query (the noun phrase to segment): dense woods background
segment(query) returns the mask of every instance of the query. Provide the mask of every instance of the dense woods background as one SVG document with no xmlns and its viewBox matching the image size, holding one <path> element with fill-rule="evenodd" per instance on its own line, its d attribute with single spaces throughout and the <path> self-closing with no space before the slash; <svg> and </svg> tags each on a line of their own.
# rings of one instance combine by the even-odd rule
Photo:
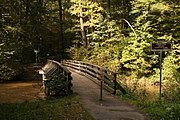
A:
<svg viewBox="0 0 180 120">
<path fill-rule="evenodd" d="M 180 0 L 1 0 L 0 5 L 0 81 L 17 80 L 25 80 L 29 65 L 36 62 L 36 55 L 35 51 L 38 51 L 38 63 L 43 63 L 48 59 L 53 59 L 58 61 L 66 59 L 72 59 L 90 62 L 97 65 L 110 69 L 118 73 L 118 80 L 128 91 L 129 96 L 134 100 L 138 100 L 140 101 L 138 105 L 145 109 L 151 117 L 153 119 L 166 119 L 171 120 L 180 119 L 180 102 L 179 104 L 180 98 Z M 158 102 L 151 103 L 158 94 L 148 94 L 147 90 L 147 86 L 154 87 L 153 91 L 158 92 L 159 72 L 159 52 L 151 51 L 151 43 L 157 41 L 166 41 L 172 43 L 172 51 L 167 52 L 163 52 L 162 66 L 163 70 L 162 80 L 163 86 L 163 92 L 162 96 L 166 103 Z M 145 101 L 150 101 L 150 103 Z"/>
<path fill-rule="evenodd" d="M 125 78 L 134 81 L 145 80 L 149 83 L 152 84 L 159 81 L 159 52 L 152 52 L 150 49 L 151 43 L 157 41 L 170 41 L 173 45 L 172 51 L 168 52 L 163 52 L 163 83 L 167 85 L 177 86 L 173 91 L 179 91 L 180 73 L 180 0 L 2 0 L 0 4 L 1 7 L 0 14 L 1 21 L 0 22 L 1 35 L 0 48 L 0 80 L 10 80 L 18 76 L 22 76 L 26 70 L 26 65 L 35 62 L 35 54 L 34 50 L 38 50 L 38 62 L 42 62 L 49 58 L 57 60 L 68 59 L 73 59 L 87 61 L 113 70 L 119 73 L 119 79 Z"/>
</svg>

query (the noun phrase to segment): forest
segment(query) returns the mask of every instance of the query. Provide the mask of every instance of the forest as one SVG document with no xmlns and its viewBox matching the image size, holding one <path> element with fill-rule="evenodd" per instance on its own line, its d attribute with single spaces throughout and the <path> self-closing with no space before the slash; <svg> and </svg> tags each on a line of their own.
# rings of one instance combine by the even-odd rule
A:
<svg viewBox="0 0 180 120">
<path fill-rule="evenodd" d="M 135 86 L 129 91 L 134 92 L 141 83 L 149 85 L 153 85 L 159 82 L 160 65 L 159 64 L 159 51 L 151 51 L 151 43 L 160 41 L 172 43 L 172 50 L 162 52 L 162 82 L 165 94 L 163 94 L 168 100 L 175 101 L 180 101 L 180 0 L 1 0 L 0 19 L 0 39 L 0 81 L 6 81 L 16 79 L 23 79 L 26 70 L 26 66 L 30 64 L 35 63 L 36 57 L 35 51 L 38 52 L 38 63 L 42 63 L 49 59 L 60 61 L 62 60 L 69 59 L 84 61 L 92 63 L 114 71 L 118 73 L 118 79 L 125 82 L 121 83 L 123 84 L 131 83 Z M 142 94 L 142 90 L 140 93 L 137 94 Z"/>
</svg>

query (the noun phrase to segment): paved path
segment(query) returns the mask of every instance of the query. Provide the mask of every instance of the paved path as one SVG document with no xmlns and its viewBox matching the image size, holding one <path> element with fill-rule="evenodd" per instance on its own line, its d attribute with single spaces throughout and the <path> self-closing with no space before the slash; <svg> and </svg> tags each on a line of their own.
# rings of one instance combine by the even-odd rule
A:
<svg viewBox="0 0 180 120">
<path fill-rule="evenodd" d="M 116 96 L 114 96 L 109 93 L 105 91 L 103 91 L 103 99 L 102 101 L 98 100 L 100 99 L 100 87 L 92 81 L 86 77 L 84 76 L 82 76 L 74 72 L 72 72 L 73 81 L 72 79 L 73 85 L 73 90 L 78 93 L 79 100 L 82 104 L 93 117 L 97 120 L 147 120 L 143 113 L 138 110 L 134 107 L 124 102 L 119 100 Z"/>
</svg>

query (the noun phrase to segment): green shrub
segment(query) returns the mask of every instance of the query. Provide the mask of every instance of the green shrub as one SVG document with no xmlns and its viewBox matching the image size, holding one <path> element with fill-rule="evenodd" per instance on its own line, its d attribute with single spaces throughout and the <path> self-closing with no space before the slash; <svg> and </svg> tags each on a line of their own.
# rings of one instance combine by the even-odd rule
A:
<svg viewBox="0 0 180 120">
<path fill-rule="evenodd" d="M 153 102 L 149 103 L 151 102 L 145 104 L 145 102 L 142 102 L 140 106 L 145 108 L 146 111 L 152 120 L 179 120 L 180 118 L 180 104 L 173 104 L 161 102 Z"/>
<path fill-rule="evenodd" d="M 0 66 L 0 80 L 4 81 L 9 80 L 11 80 L 14 76 L 15 78 L 16 73 L 15 75 L 15 70 L 14 70 L 7 66 L 3 64 Z"/>
<path fill-rule="evenodd" d="M 165 82 L 167 83 L 163 85 L 163 87 L 164 99 L 167 101 L 175 102 L 178 103 L 176 102 L 180 103 L 180 84 L 176 82 L 170 81 L 169 82 Z"/>
<path fill-rule="evenodd" d="M 56 75 L 48 82 L 46 87 L 48 88 L 50 95 L 55 96 L 62 96 L 67 95 L 72 93 L 72 92 L 69 86 L 71 86 L 70 80 L 69 82 L 66 77 L 62 74 L 58 74 L 60 75 Z"/>
</svg>

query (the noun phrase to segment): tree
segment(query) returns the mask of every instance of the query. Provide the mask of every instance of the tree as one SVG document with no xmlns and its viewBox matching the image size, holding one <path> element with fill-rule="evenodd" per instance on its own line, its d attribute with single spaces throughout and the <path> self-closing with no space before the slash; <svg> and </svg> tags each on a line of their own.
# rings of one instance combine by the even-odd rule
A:
<svg viewBox="0 0 180 120">
<path fill-rule="evenodd" d="M 164 53 L 163 59 L 167 62 L 167 60 L 171 60 L 168 58 L 174 56 L 173 58 L 176 58 L 172 61 L 178 61 L 179 55 L 179 51 L 177 51 L 177 50 L 179 46 L 180 45 L 178 41 L 177 36 L 179 32 L 177 29 L 177 18 L 177 14 L 173 13 L 179 11 L 172 3 L 170 4 L 166 2 L 158 2 L 154 0 L 149 1 L 145 1 L 137 0 L 132 2 L 132 6 L 131 17 L 134 18 L 134 25 L 138 36 L 128 43 L 131 43 L 123 50 L 122 57 L 121 61 L 124 67 L 138 74 L 135 75 L 142 77 L 143 76 L 150 76 L 154 74 L 158 74 L 159 72 L 155 70 L 159 67 L 158 62 L 158 55 L 152 52 L 150 52 L 150 46 L 152 42 L 157 41 L 172 41 L 174 44 L 174 49 L 172 52 L 168 53 Z M 176 62 L 168 61 L 174 65 L 171 66 L 178 66 Z M 178 71 L 179 67 L 173 67 L 174 71 Z M 170 68 L 172 69 L 172 67 L 167 68 L 163 68 L 167 70 Z M 179 5 L 174 5 L 177 6 Z"/>
<path fill-rule="evenodd" d="M 83 3 L 79 3 L 80 11 L 79 10 L 80 23 L 81 33 L 82 37 L 83 47 L 85 47 L 86 49 L 87 45 L 87 41 L 84 27 L 83 16 L 82 9 L 83 9 L 81 4 Z"/>
<path fill-rule="evenodd" d="M 84 20 L 85 16 L 83 14 L 86 12 L 82 10 L 87 10 L 87 7 L 86 9 L 88 2 L 89 1 L 82 1 L 76 0 L 72 0 L 73 4 L 70 9 L 71 11 L 69 12 L 73 15 L 77 15 L 75 16 L 79 17 L 80 28 L 81 34 L 83 48 L 84 46 L 86 49 L 87 45 L 87 41 L 84 25 Z"/>
<path fill-rule="evenodd" d="M 22 65 L 29 63 L 34 62 L 35 58 L 34 52 L 34 49 L 39 49 L 40 51 L 39 58 L 43 59 L 47 57 L 46 55 L 49 54 L 52 56 L 57 55 L 59 51 L 58 50 L 59 45 L 56 44 L 59 37 L 59 30 L 56 30 L 56 26 L 60 23 L 57 20 L 60 14 L 56 14 L 58 10 L 58 6 L 57 2 L 51 1 L 42 0 L 38 1 L 34 0 L 33 1 L 25 0 L 14 0 L 12 1 L 2 1 L 0 5 L 1 5 L 1 31 L 1 35 L 2 41 L 0 41 L 0 50 L 1 59 L 0 57 L 1 62 L 0 62 L 2 69 L 0 70 L 7 68 L 7 71 L 12 74 L 12 77 L 8 78 L 9 79 L 18 74 L 23 74 L 22 69 L 24 66 Z M 52 4 L 57 6 L 53 9 L 57 9 L 54 11 L 52 11 L 50 4 Z M 10 73 L 6 75 L 11 76 Z M 4 76 L 5 72 L 1 75 Z M 52 23 L 51 21 L 47 20 L 52 20 Z"/>
<path fill-rule="evenodd" d="M 1 26 L 0 30 L 1 30 L 0 34 L 1 38 L 0 45 L 0 65 L 1 73 L 0 71 L 1 80 L 7 80 L 11 79 L 16 75 L 16 71 L 14 69 L 12 63 L 11 65 L 11 60 L 12 58 L 19 48 L 17 46 L 21 45 L 20 44 L 19 39 L 18 40 L 19 36 L 21 30 L 19 24 L 20 24 L 19 21 L 18 17 L 19 18 L 21 17 L 17 16 L 19 12 L 18 6 L 19 6 L 17 1 L 2 1 L 0 5 L 1 7 L 1 11 L 0 15 L 1 19 Z M 15 19 L 16 17 L 17 19 Z M 18 24 L 15 24 L 16 23 Z"/>
<path fill-rule="evenodd" d="M 64 41 L 63 28 L 63 15 L 62 11 L 63 13 L 62 6 L 62 0 L 58 0 L 59 10 L 59 14 L 60 24 L 60 28 L 59 26 L 60 30 L 60 36 L 59 47 L 62 46 L 61 49 L 58 50 L 60 51 L 64 50 Z M 61 54 L 62 54 L 62 53 L 61 52 Z M 63 56 L 62 57 L 63 59 Z"/>
</svg>

